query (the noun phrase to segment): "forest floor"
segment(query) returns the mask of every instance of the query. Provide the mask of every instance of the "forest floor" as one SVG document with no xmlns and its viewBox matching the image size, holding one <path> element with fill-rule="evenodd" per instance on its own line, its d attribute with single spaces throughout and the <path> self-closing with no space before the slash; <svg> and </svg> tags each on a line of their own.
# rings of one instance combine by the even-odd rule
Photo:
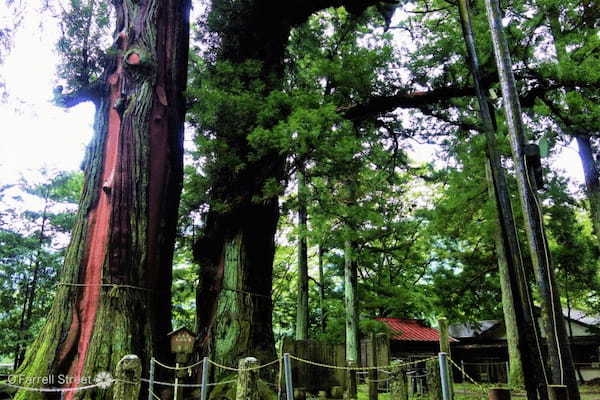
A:
<svg viewBox="0 0 600 400">
<path fill-rule="evenodd" d="M 455 393 L 454 400 L 488 400 L 487 394 L 483 394 L 479 388 L 473 384 L 455 384 Z M 582 385 L 580 386 L 581 400 L 600 400 L 600 386 Z M 367 385 L 359 385 L 358 400 L 368 400 L 368 389 Z M 526 397 L 525 392 L 517 392 L 512 392 L 512 397 L 525 399 Z M 426 395 L 422 396 L 409 396 L 409 400 L 426 400 L 430 398 Z M 390 397 L 389 393 L 380 393 L 377 400 L 390 400 Z"/>
</svg>

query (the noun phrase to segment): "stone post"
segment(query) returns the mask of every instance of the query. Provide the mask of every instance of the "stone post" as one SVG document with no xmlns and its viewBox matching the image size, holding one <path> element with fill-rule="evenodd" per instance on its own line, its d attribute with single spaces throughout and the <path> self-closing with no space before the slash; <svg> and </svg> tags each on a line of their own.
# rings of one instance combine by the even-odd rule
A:
<svg viewBox="0 0 600 400">
<path fill-rule="evenodd" d="M 142 368 L 140 359 L 135 355 L 126 355 L 121 359 L 117 365 L 115 373 L 115 382 L 113 400 L 130 400 L 139 398 L 140 386 L 140 381 Z"/>
<path fill-rule="evenodd" d="M 240 369 L 237 380 L 236 400 L 259 400 L 260 398 L 258 387 L 259 374 L 257 369 L 251 370 L 247 370 L 250 368 L 254 368 L 260 365 L 257 359 L 253 357 L 248 357 L 240 360 L 238 368 Z"/>
</svg>

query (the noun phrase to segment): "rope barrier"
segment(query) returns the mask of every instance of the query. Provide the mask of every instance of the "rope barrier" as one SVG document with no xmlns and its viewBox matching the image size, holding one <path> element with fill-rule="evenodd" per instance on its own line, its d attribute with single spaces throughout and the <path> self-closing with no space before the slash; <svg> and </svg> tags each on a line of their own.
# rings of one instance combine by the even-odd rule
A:
<svg viewBox="0 0 600 400">
<path fill-rule="evenodd" d="M 150 389 L 150 393 L 155 399 L 159 400 L 163 400 L 151 390 Z"/>
<path fill-rule="evenodd" d="M 243 369 L 226 366 L 218 363 L 209 359 L 208 358 L 208 362 L 216 367 L 226 370 L 227 370 L 235 372 L 247 371 L 258 370 L 275 364 L 276 363 L 281 363 L 282 358 L 278 358 L 270 362 L 256 367 L 244 368 Z"/>
<path fill-rule="evenodd" d="M 152 362 L 153 362 L 162 367 L 166 369 L 175 370 L 188 370 L 202 364 L 202 361 L 197 362 L 193 364 L 185 366 L 175 367 L 164 364 L 160 362 L 156 359 L 152 357 Z"/>
<path fill-rule="evenodd" d="M 367 383 L 381 383 L 388 382 L 394 378 L 391 377 L 380 379 L 371 379 L 367 377 L 365 379 L 366 384 Z"/>
<path fill-rule="evenodd" d="M 113 289 L 125 288 L 137 290 L 148 291 L 152 291 L 152 289 L 145 288 L 132 285 L 124 284 L 105 283 L 101 284 L 86 284 L 74 283 L 60 282 L 55 285 L 58 286 L 62 286 L 85 287 L 105 287 Z"/>
<path fill-rule="evenodd" d="M 241 289 L 227 288 L 225 286 L 222 290 L 235 292 L 238 293 L 246 295 L 251 296 L 261 297 L 270 299 L 272 297 L 270 296 L 258 293 L 255 293 L 247 291 Z"/>
<path fill-rule="evenodd" d="M 300 362 L 319 367 L 341 370 L 347 370 L 364 371 L 373 370 L 394 369 L 407 366 L 414 365 L 432 360 L 437 360 L 437 357 L 432 357 L 424 359 L 398 364 L 382 366 L 360 367 L 343 367 L 332 365 L 324 364 L 308 360 L 303 359 L 294 355 L 290 354 L 290 358 Z"/>
<path fill-rule="evenodd" d="M 211 383 L 210 383 L 205 386 L 218 386 L 233 383 L 237 381 L 237 379 L 233 379 L 231 380 L 226 381 Z M 204 385 L 200 384 L 189 384 L 177 383 L 178 388 L 179 387 L 200 388 Z M 154 384 L 162 386 L 167 386 L 172 387 L 177 386 L 173 383 L 169 382 L 163 382 L 154 380 L 153 383 Z M 151 382 L 149 381 L 151 380 L 142 377 L 141 381 L 147 383 Z"/>
<path fill-rule="evenodd" d="M 486 391 L 484 387 L 477 382 L 468 374 L 467 374 L 465 370 L 456 363 L 452 358 L 448 357 L 447 356 L 447 360 L 452 364 L 467 378 L 483 393 L 486 394 Z"/>
</svg>

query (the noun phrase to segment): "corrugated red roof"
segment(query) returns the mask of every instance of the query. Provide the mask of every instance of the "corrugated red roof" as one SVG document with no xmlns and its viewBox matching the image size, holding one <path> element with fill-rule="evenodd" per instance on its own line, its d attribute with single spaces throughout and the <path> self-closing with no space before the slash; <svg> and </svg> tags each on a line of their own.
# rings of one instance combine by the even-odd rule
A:
<svg viewBox="0 0 600 400">
<path fill-rule="evenodd" d="M 390 339 L 400 341 L 414 341 L 439 342 L 439 331 L 433 328 L 426 327 L 419 320 L 390 318 L 377 318 L 377 320 L 386 324 L 390 328 L 392 335 Z M 453 338 L 450 338 L 450 341 L 457 341 Z"/>
</svg>

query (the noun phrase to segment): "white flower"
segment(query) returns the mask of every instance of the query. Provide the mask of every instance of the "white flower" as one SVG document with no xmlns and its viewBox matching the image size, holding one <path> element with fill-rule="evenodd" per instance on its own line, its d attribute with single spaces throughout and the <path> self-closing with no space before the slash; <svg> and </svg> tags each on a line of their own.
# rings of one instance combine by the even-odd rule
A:
<svg viewBox="0 0 600 400">
<path fill-rule="evenodd" d="M 102 389 L 106 389 L 110 387 L 112 385 L 113 381 L 112 375 L 108 372 L 102 371 L 97 374 L 95 378 L 95 382 L 98 386 L 98 387 Z"/>
</svg>

